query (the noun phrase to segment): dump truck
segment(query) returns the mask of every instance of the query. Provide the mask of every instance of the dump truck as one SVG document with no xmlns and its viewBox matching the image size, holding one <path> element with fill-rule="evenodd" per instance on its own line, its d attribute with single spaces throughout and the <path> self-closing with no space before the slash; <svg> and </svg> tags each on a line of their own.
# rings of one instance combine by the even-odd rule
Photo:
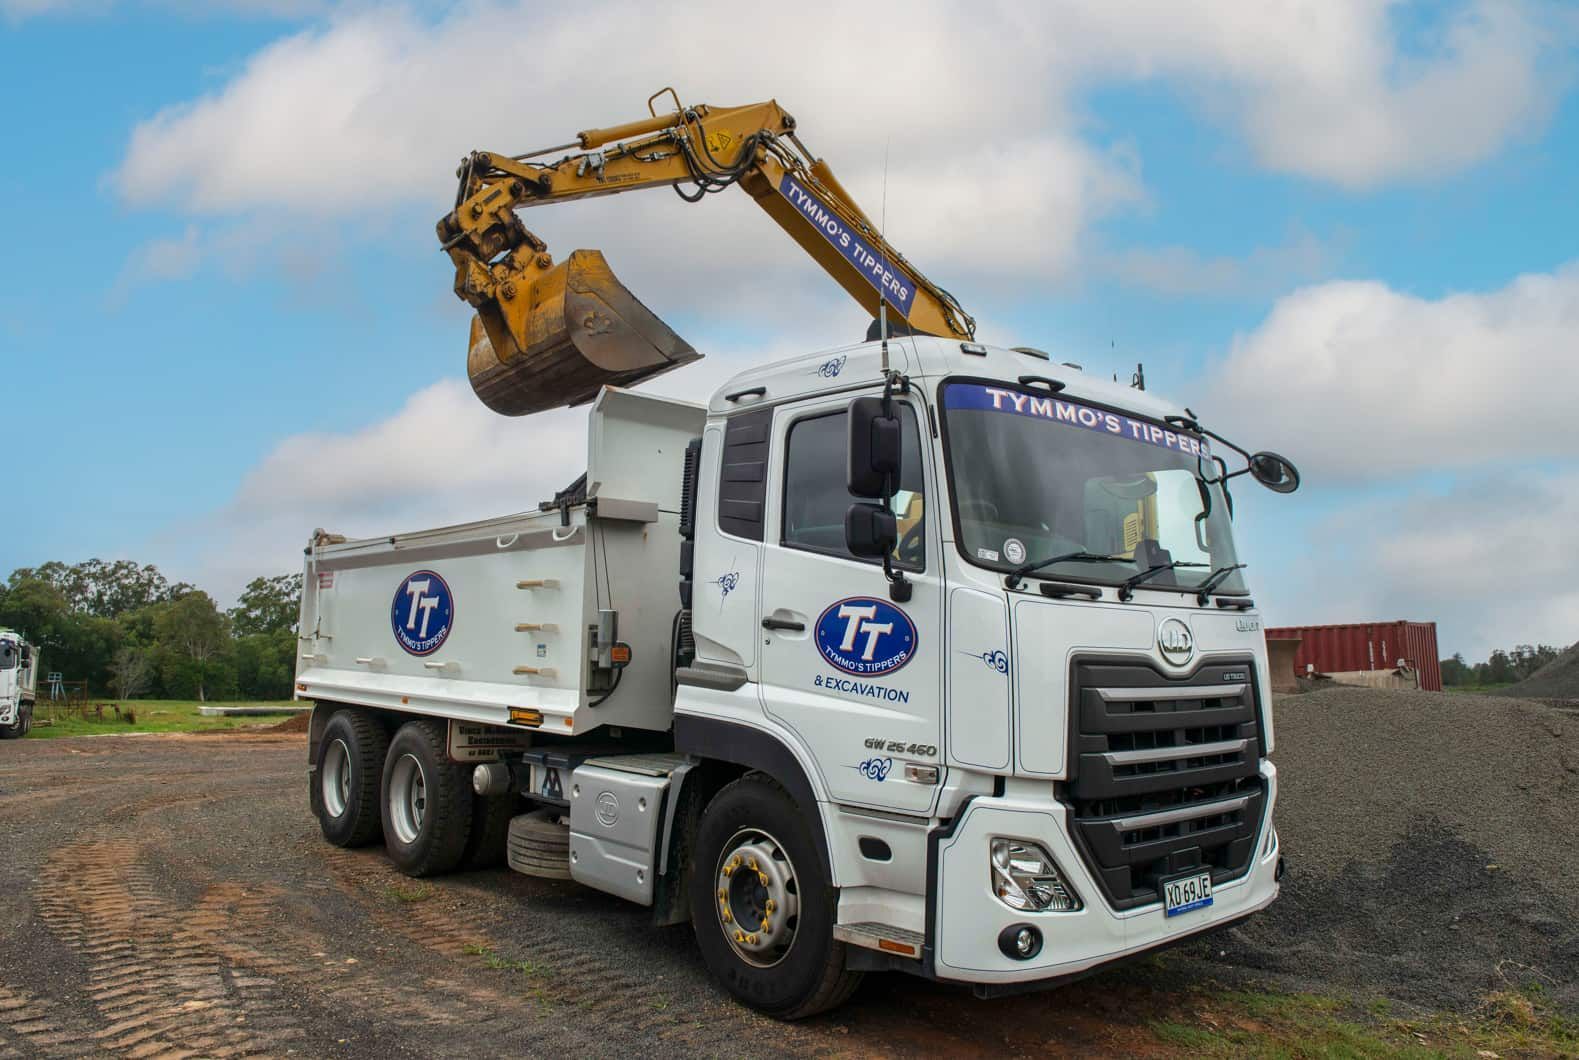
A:
<svg viewBox="0 0 1579 1060">
<path fill-rule="evenodd" d="M 776 1018 L 799 1018 L 840 1004 L 867 970 L 902 971 L 996 995 L 1049 986 L 1246 918 L 1276 899 L 1283 863 L 1273 819 L 1278 786 L 1266 645 L 1232 530 L 1232 480 L 1245 474 L 1282 493 L 1300 482 L 1287 459 L 1234 446 L 1185 408 L 1024 347 L 983 345 L 960 304 L 904 260 L 798 140 L 780 107 L 682 108 L 576 138 L 582 152 L 548 164 L 490 152 L 463 161 L 455 207 L 437 227 L 474 318 L 467 367 L 480 399 L 504 414 L 586 405 L 586 472 L 549 497 L 516 499 L 511 516 L 355 540 L 319 529 L 306 547 L 296 696 L 311 702 L 308 795 L 326 841 L 345 847 L 381 842 L 396 867 L 417 877 L 498 863 L 538 877 L 567 878 L 649 909 L 655 926 L 691 922 L 703 961 L 734 997 Z M 534 202 L 691 182 L 701 194 L 738 182 L 875 316 L 868 340 L 746 370 L 699 404 L 630 389 L 699 355 L 617 282 L 600 254 L 579 251 L 557 266 L 513 212 Z"/>
<path fill-rule="evenodd" d="M 36 702 L 36 691 L 39 657 L 36 648 L 25 640 L 21 634 L 7 629 L 0 629 L 0 739 L 14 739 L 23 737 L 30 731 Z"/>
</svg>

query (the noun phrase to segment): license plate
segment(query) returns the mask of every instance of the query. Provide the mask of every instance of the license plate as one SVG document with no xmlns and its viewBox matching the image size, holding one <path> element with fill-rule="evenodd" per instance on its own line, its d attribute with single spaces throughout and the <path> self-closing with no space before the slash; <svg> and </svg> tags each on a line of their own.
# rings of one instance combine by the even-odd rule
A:
<svg viewBox="0 0 1579 1060">
<path fill-rule="evenodd" d="M 1166 882 L 1164 885 L 1165 915 L 1170 917 L 1211 905 L 1213 901 L 1211 873 L 1207 872 Z"/>
</svg>

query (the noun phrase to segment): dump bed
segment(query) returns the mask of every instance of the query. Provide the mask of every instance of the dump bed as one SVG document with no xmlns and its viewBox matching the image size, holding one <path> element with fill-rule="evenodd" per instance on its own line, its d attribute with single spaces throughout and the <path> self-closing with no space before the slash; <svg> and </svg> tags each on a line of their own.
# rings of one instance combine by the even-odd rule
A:
<svg viewBox="0 0 1579 1060">
<path fill-rule="evenodd" d="M 680 550 L 678 527 L 684 447 L 702 432 L 706 411 L 698 405 L 610 388 L 599 394 L 588 415 L 588 456 L 586 484 L 556 507 L 439 529 L 350 541 L 319 533 L 306 558 L 296 689 L 297 698 L 349 703 L 574 736 L 605 725 L 665 731 L 671 723 L 670 669 Z M 606 642 L 616 640 L 630 650 L 623 670 L 614 665 L 626 655 Z M 534 454 L 524 451 L 521 466 L 530 467 Z"/>
</svg>

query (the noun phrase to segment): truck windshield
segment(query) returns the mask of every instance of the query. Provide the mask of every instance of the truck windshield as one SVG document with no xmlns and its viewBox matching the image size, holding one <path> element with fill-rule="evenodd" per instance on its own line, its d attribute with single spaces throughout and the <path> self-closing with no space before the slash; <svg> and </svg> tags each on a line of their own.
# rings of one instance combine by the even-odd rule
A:
<svg viewBox="0 0 1579 1060">
<path fill-rule="evenodd" d="M 1202 478 L 1215 471 L 1205 439 L 1155 422 L 1036 390 L 971 382 L 949 382 L 943 387 L 944 435 L 959 547 L 968 562 L 1006 572 L 1058 556 L 1075 557 L 1037 571 L 1036 577 L 1116 585 L 1156 567 L 1166 567 L 1142 582 L 1142 588 L 1193 591 L 1217 570 L 1213 592 L 1241 595 L 1247 591 L 1240 571 L 1222 571 L 1237 563 L 1226 500 L 1220 487 Z"/>
<path fill-rule="evenodd" d="M 0 670 L 7 670 L 15 668 L 18 664 L 19 654 L 16 644 L 11 641 L 0 641 Z"/>
</svg>

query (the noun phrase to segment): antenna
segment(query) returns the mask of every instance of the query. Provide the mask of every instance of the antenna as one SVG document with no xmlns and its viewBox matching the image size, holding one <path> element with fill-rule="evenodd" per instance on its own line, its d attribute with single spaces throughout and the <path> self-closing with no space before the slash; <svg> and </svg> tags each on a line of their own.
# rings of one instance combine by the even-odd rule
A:
<svg viewBox="0 0 1579 1060">
<path fill-rule="evenodd" d="M 886 292 L 880 281 L 879 285 L 879 331 L 881 342 L 881 370 L 885 378 L 890 371 L 888 341 L 889 336 Z M 882 246 L 884 274 L 890 271 L 890 263 L 886 253 L 886 195 L 891 133 L 885 145 L 881 204 L 879 240 Z"/>
</svg>

